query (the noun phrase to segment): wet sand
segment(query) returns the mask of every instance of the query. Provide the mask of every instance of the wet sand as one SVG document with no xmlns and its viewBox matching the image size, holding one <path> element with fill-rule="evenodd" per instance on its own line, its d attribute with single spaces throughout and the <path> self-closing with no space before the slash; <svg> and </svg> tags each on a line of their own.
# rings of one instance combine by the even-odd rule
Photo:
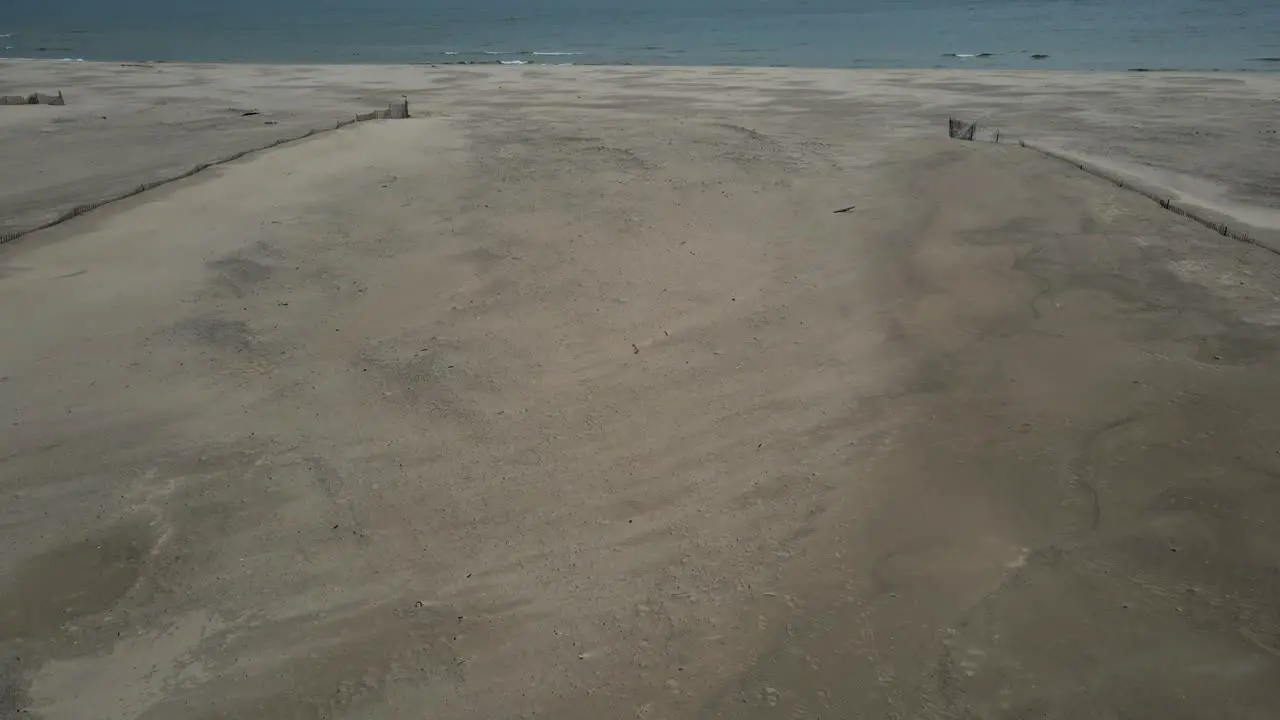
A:
<svg viewBox="0 0 1280 720">
<path fill-rule="evenodd" d="M 1177 178 L 1203 160 L 1203 199 L 1268 215 L 1275 140 L 1247 144 L 1240 132 L 1266 136 L 1269 76 L 1177 77 L 739 70 L 385 68 L 350 69 L 6 64 L 5 80 L 68 92 L 67 108 L 0 108 L 4 165 L 39 169 L 0 180 L 8 229 L 188 165 L 375 108 L 404 92 L 422 118 L 354 125 L 220 166 L 0 246 L 0 715 L 59 718 L 884 717 L 1273 717 L 1280 708 L 1280 616 L 1274 558 L 1279 550 L 1280 257 L 1222 237 L 1135 194 L 1020 147 L 939 139 L 946 115 L 999 107 L 1001 128 L 1058 128 L 1037 138 Z M 1239 130 L 1155 152 L 1194 121 L 1184 102 L 1197 86 Z M 1058 114 L 1072 98 L 1042 89 L 1047 79 L 1085 93 L 1101 135 Z"/>
</svg>

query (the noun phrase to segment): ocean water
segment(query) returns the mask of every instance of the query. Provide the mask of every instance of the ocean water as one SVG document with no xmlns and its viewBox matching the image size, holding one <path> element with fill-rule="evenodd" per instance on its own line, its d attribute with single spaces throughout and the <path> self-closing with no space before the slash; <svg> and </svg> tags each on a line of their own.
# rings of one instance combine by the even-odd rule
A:
<svg viewBox="0 0 1280 720">
<path fill-rule="evenodd" d="M 8 0 L 0 6 L 0 57 L 126 61 L 131 60 L 299 63 L 452 63 L 456 62 L 925 68 L 936 67 L 1100 69 L 1280 70 L 1280 0 L 220 0 Z"/>
</svg>

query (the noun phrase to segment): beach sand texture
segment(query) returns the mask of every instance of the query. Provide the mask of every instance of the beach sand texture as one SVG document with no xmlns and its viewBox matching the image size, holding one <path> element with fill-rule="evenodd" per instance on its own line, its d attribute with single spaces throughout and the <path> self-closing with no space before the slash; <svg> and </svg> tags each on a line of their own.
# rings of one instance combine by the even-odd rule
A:
<svg viewBox="0 0 1280 720">
<path fill-rule="evenodd" d="M 1001 130 L 1004 141 L 1025 137 L 1126 176 L 1167 189 L 1172 199 L 1213 212 L 1280 248 L 1280 131 L 1274 119 L 1280 111 L 1280 75 L 1261 73 L 1098 73 L 920 70 L 878 71 L 748 68 L 664 68 L 449 66 L 287 66 L 76 63 L 0 61 L 0 85 L 16 94 L 64 87 L 75 95 L 66 108 L 13 108 L 0 114 L 0 167 L 10 168 L 0 198 L 0 236 L 37 226 L 83 203 L 116 196 L 149 182 L 177 175 L 195 166 L 313 130 L 333 128 L 334 121 L 381 108 L 404 93 L 419 111 L 482 121 L 497 116 L 525 114 L 609 117 L 610 110 L 666 118 L 734 121 L 745 117 L 783 129 L 790 126 L 869 151 L 880 143 L 935 136 L 949 114 L 977 120 L 985 131 Z"/>
<path fill-rule="evenodd" d="M 1182 183 L 1204 201 L 1249 212 L 1264 232 L 1276 202 L 1275 83 L 1271 76 L 1061 75 L 703 69 L 141 67 L 4 63 L 4 91 L 64 90 L 68 106 L 0 108 L 0 200 L 7 229 L 42 223 L 75 205 L 409 96 L 415 119 L 362 123 L 231 162 L 0 245 L 0 717 L 83 718 L 877 718 L 1274 717 L 1280 709 L 1279 515 L 1280 258 L 1264 248 L 1230 240 L 1129 191 L 1016 145 L 946 141 L 945 116 L 956 113 Z"/>
</svg>

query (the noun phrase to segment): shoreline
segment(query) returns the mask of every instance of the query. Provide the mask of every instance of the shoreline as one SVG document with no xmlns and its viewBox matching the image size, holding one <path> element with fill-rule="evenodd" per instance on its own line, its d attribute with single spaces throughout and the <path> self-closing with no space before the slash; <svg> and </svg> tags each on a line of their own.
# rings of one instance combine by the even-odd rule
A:
<svg viewBox="0 0 1280 720">
<path fill-rule="evenodd" d="M 0 56 L 0 62 L 49 63 L 80 63 L 104 65 L 239 66 L 352 67 L 447 67 L 458 66 L 628 68 L 671 69 L 693 69 L 700 68 L 723 69 L 874 72 L 954 72 L 1075 73 L 1092 74 L 1167 73 L 1204 74 L 1280 74 L 1280 58 L 1250 58 L 1243 61 L 1257 66 L 1195 68 L 1189 67 L 1137 66 L 1126 68 L 1107 68 L 1031 66 L 965 65 L 798 65 L 702 64 L 569 61 L 565 62 L 493 60 L 486 61 L 454 60 L 399 62 L 349 60 L 329 62 L 246 60 L 97 59 L 83 57 L 16 57 Z M 521 57 L 547 56 L 576 56 L 584 53 L 522 51 L 492 53 Z M 955 53 L 941 56 L 956 58 Z M 982 56 L 974 55 L 974 60 L 982 60 Z"/>
</svg>

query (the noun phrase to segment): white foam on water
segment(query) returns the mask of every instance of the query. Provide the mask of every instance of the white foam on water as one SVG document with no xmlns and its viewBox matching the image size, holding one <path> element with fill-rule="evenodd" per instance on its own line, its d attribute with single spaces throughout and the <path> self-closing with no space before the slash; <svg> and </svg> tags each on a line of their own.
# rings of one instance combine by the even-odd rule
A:
<svg viewBox="0 0 1280 720">
<path fill-rule="evenodd" d="M 0 59 L 7 60 L 19 60 L 37 62 L 86 62 L 85 58 L 79 57 L 65 57 L 59 58 L 19 56 L 12 57 L 4 56 L 0 56 Z M 4 49 L 12 49 L 9 46 Z"/>
<path fill-rule="evenodd" d="M 526 61 L 518 60 L 503 60 L 499 62 L 504 65 L 525 65 L 529 63 Z"/>
<path fill-rule="evenodd" d="M 482 54 L 491 56 L 508 55 L 537 56 L 574 56 L 583 54 L 579 52 L 559 51 L 531 51 L 523 50 L 521 51 L 482 51 Z"/>
</svg>

